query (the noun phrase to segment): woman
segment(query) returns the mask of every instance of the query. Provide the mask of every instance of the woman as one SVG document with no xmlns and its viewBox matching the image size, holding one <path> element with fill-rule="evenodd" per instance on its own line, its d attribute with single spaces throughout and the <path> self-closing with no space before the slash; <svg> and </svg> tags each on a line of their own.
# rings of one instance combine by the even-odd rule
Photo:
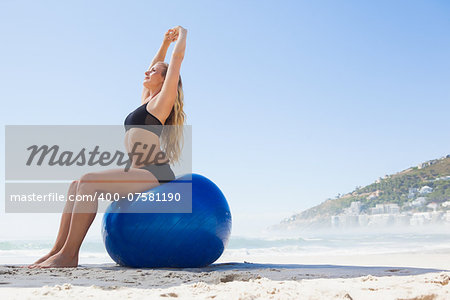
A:
<svg viewBox="0 0 450 300">
<path fill-rule="evenodd" d="M 184 125 L 182 80 L 179 73 L 185 51 L 187 30 L 178 26 L 167 31 L 162 44 L 145 75 L 143 84 L 142 105 L 128 115 L 125 121 L 125 145 L 132 161 L 131 169 L 114 169 L 101 172 L 84 174 L 78 181 L 73 181 L 69 188 L 68 196 L 85 195 L 93 195 L 97 192 L 108 193 L 118 193 L 125 198 L 128 193 L 145 191 L 165 182 L 176 179 L 167 161 L 176 162 L 180 155 L 182 139 L 182 126 L 162 126 L 166 125 Z M 32 264 L 29 268 L 70 267 L 78 267 L 78 254 L 83 240 L 96 215 L 98 204 L 96 198 L 95 201 L 67 201 L 62 216 L 56 241 L 50 252 Z M 161 149 L 161 145 L 164 150 L 167 163 L 161 164 L 153 164 L 148 162 L 157 161 L 153 149 Z M 170 42 L 176 42 L 169 65 L 164 61 Z M 133 155 L 133 151 L 137 149 L 136 145 L 153 145 L 157 147 L 141 147 L 139 154 L 151 160 L 142 162 L 138 155 Z M 138 125 L 159 125 L 142 127 Z"/>
</svg>

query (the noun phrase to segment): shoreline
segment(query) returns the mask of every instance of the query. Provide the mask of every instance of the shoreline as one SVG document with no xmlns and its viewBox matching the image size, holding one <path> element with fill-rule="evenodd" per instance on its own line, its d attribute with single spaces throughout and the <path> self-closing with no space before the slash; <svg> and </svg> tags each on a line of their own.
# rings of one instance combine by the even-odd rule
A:
<svg viewBox="0 0 450 300">
<path fill-rule="evenodd" d="M 388 267 L 437 269 L 445 271 L 450 271 L 450 249 L 439 250 L 384 253 L 377 254 L 355 254 L 347 255 L 343 254 L 331 255 L 318 255 L 310 254 L 306 255 L 272 256 L 254 256 L 233 259 L 239 262 L 262 263 L 293 264 L 311 264 L 344 265 L 366 267 Z M 230 261 L 234 258 L 225 256 L 220 258 L 217 262 L 226 262 Z"/>
<path fill-rule="evenodd" d="M 321 256 L 283 256 L 273 257 L 253 256 L 237 258 L 222 257 L 215 263 L 207 267 L 178 269 L 165 268 L 159 269 L 136 269 L 120 267 L 113 263 L 101 264 L 82 264 L 77 268 L 49 269 L 34 269 L 20 268 L 16 265 L 0 265 L 0 297 L 4 299 L 21 299 L 25 298 L 50 299 L 94 297 L 107 300 L 134 297 L 200 299 L 379 299 L 414 299 L 414 297 L 429 297 L 415 299 L 450 299 L 450 253 L 412 253 Z"/>
</svg>

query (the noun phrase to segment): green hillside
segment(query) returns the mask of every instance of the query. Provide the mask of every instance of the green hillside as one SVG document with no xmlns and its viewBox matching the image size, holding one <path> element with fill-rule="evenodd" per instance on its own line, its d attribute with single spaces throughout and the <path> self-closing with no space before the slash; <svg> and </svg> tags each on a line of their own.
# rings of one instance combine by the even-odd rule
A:
<svg viewBox="0 0 450 300">
<path fill-rule="evenodd" d="M 432 188 L 432 192 L 425 195 L 427 203 L 434 202 L 439 204 L 450 200 L 450 155 L 439 159 L 428 161 L 417 166 L 413 167 L 392 175 L 388 175 L 367 186 L 358 188 L 351 192 L 334 199 L 329 199 L 318 205 L 302 212 L 282 221 L 279 226 L 293 224 L 309 226 L 313 223 L 316 225 L 325 225 L 330 223 L 330 216 L 341 214 L 353 201 L 360 201 L 362 205 L 361 209 L 361 213 L 370 213 L 370 208 L 374 207 L 378 204 L 394 203 L 398 204 L 402 211 L 427 211 L 426 206 L 418 208 L 414 208 L 410 205 L 419 195 L 410 195 L 410 189 L 413 188 L 419 189 L 425 186 Z M 443 208 L 443 210 L 450 209 L 449 207 Z"/>
</svg>

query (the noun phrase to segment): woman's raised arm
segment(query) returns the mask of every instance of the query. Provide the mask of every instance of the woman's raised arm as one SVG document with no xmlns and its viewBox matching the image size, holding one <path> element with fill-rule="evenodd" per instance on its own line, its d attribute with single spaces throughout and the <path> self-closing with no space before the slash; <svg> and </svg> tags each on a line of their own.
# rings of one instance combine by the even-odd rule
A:
<svg viewBox="0 0 450 300">
<path fill-rule="evenodd" d="M 180 26 L 174 27 L 177 31 L 178 37 L 171 58 L 164 82 L 158 97 L 147 106 L 147 109 L 155 115 L 161 120 L 166 120 L 172 109 L 176 99 L 178 91 L 178 84 L 180 73 L 181 64 L 183 60 L 185 52 L 187 30 Z"/>
<path fill-rule="evenodd" d="M 146 70 L 150 70 L 157 62 L 164 62 L 167 51 L 171 43 L 172 42 L 176 40 L 177 35 L 177 31 L 174 29 L 170 29 L 165 33 L 163 41 L 157 53 L 153 59 L 148 69 Z M 141 98 L 141 102 L 144 103 L 146 98 L 149 96 L 149 90 L 145 87 L 143 87 L 142 97 Z"/>
</svg>

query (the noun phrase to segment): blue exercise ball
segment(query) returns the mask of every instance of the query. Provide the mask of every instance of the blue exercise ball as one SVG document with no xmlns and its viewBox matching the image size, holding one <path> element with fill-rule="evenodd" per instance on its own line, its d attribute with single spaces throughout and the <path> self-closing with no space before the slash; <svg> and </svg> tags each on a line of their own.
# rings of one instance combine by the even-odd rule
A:
<svg viewBox="0 0 450 300">
<path fill-rule="evenodd" d="M 165 268 L 191 268 L 207 266 L 217 260 L 222 254 L 227 244 L 231 232 L 232 222 L 229 206 L 223 194 L 215 184 L 205 177 L 197 174 L 188 174 L 145 192 L 156 194 L 170 193 L 179 190 L 183 183 L 192 183 L 192 213 L 127 213 L 127 211 L 147 211 L 152 202 L 139 200 L 133 201 L 123 200 L 112 202 L 107 209 L 102 220 L 102 234 L 104 243 L 108 253 L 113 260 L 120 265 L 130 267 Z"/>
</svg>

